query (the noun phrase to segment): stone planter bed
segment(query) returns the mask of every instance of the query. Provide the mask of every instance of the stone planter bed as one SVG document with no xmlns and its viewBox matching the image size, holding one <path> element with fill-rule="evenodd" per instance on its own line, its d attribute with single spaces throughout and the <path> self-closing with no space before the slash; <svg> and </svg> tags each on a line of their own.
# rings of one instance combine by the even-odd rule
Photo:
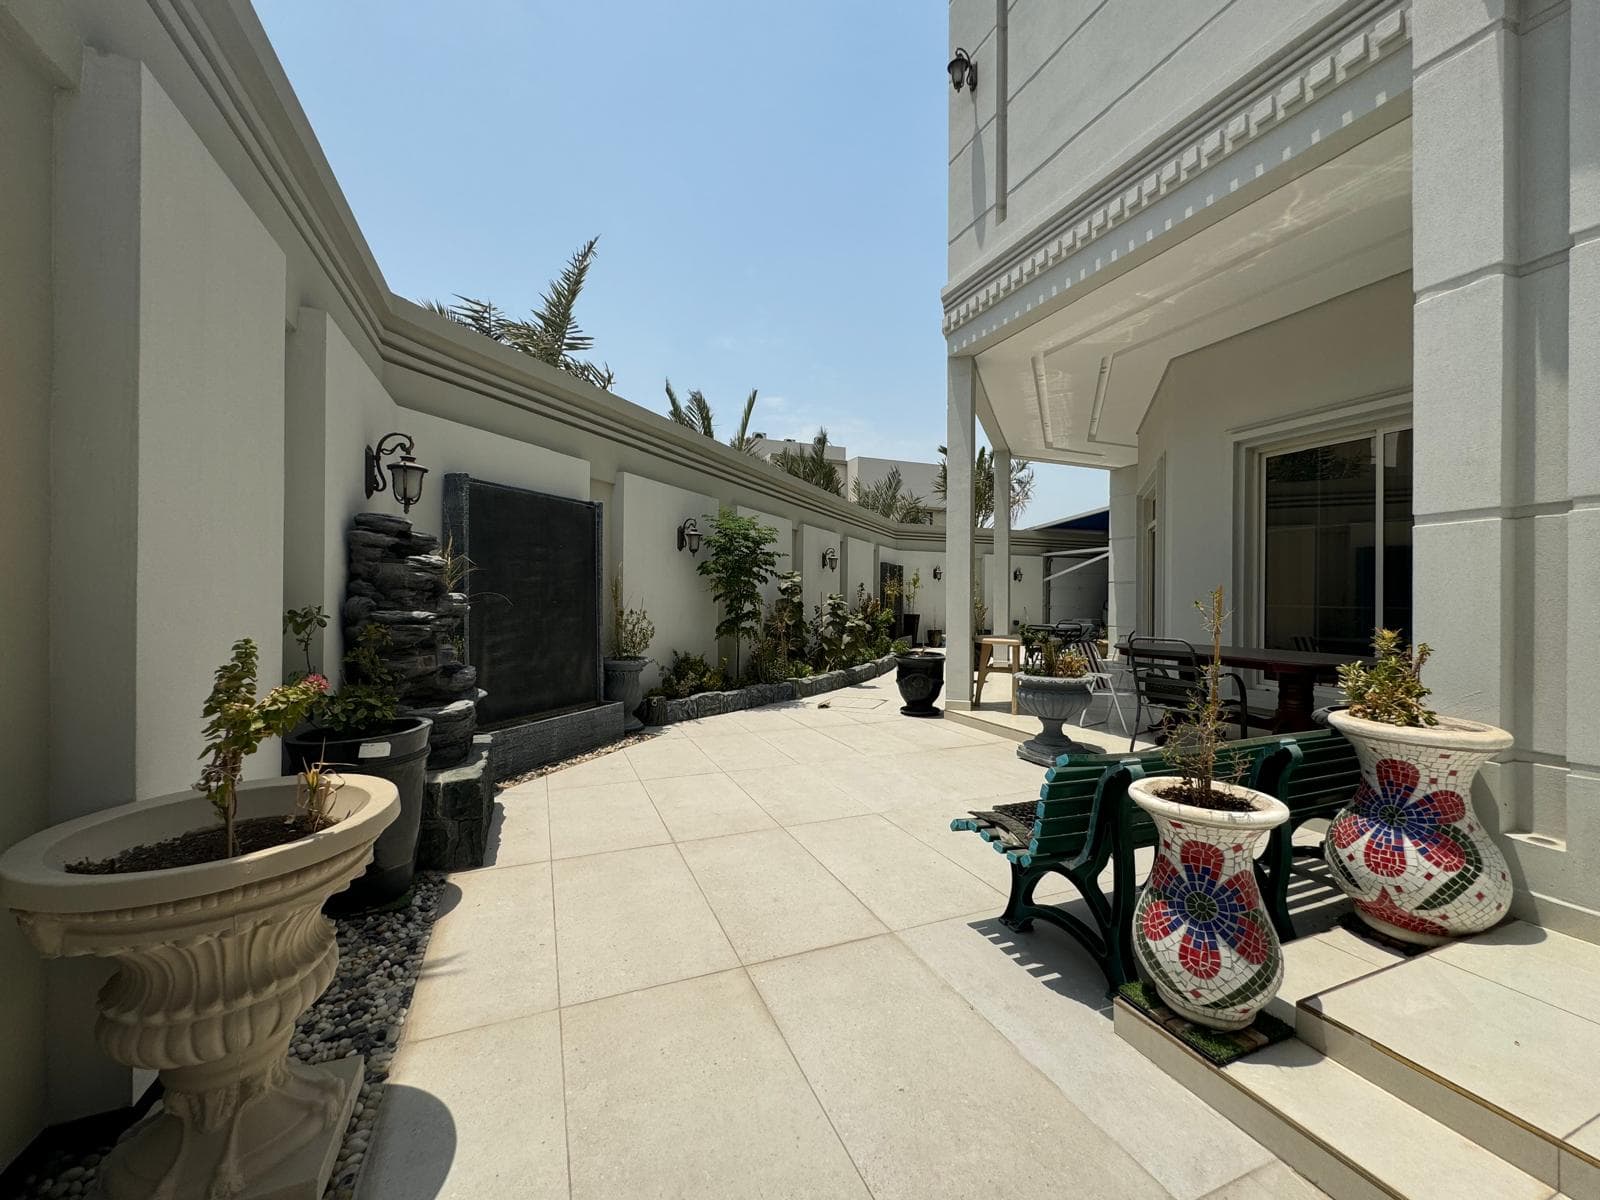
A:
<svg viewBox="0 0 1600 1200">
<path fill-rule="evenodd" d="M 645 724 L 652 726 L 660 726 L 687 720 L 733 712 L 812 696 L 869 680 L 896 669 L 897 657 L 892 653 L 881 658 L 840 670 L 769 684 L 759 684 L 729 691 L 700 693 L 683 699 L 670 699 L 662 696 L 646 697 L 642 713 Z"/>
<path fill-rule="evenodd" d="M 396 1048 L 445 884 L 441 876 L 418 874 L 409 901 L 402 909 L 335 918 L 339 958 L 335 980 L 297 1023 L 290 1049 L 291 1058 L 307 1064 L 328 1063 L 356 1053 L 365 1057 L 365 1076 L 324 1200 L 352 1200 Z M 111 1146 L 107 1144 L 75 1146 L 58 1152 L 24 1183 L 23 1196 L 31 1200 L 92 1195 L 98 1165 Z"/>
</svg>

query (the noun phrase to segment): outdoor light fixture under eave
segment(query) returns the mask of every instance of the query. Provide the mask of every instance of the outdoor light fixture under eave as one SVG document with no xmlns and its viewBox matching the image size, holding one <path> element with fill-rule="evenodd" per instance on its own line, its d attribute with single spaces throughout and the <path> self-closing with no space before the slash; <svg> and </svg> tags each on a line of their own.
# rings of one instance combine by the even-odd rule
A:
<svg viewBox="0 0 1600 1200">
<path fill-rule="evenodd" d="M 977 68 L 965 48 L 958 47 L 947 68 L 954 91 L 959 92 L 965 87 L 975 89 L 977 81 Z"/>
<path fill-rule="evenodd" d="M 942 566 L 936 565 L 932 569 L 932 577 L 936 580 L 942 580 L 943 576 Z"/>
<path fill-rule="evenodd" d="M 677 547 L 680 552 L 687 548 L 693 557 L 698 553 L 701 543 L 702 535 L 694 518 L 686 518 L 677 529 Z"/>
<path fill-rule="evenodd" d="M 392 431 L 380 439 L 375 450 L 372 446 L 365 447 L 365 495 L 369 499 L 378 492 L 390 490 L 405 512 L 420 500 L 427 468 L 414 459 L 414 441 L 410 435 Z M 398 461 L 387 464 L 391 481 L 385 482 L 382 459 L 391 455 L 398 455 Z"/>
<path fill-rule="evenodd" d="M 1023 578 L 1023 570 L 1019 567 L 1014 569 L 1012 576 L 1013 581 L 1017 582 L 1021 582 Z"/>
<path fill-rule="evenodd" d="M 832 547 L 828 547 L 823 552 L 821 561 L 823 567 L 831 571 L 836 571 L 838 566 L 838 553 L 836 549 Z"/>
</svg>

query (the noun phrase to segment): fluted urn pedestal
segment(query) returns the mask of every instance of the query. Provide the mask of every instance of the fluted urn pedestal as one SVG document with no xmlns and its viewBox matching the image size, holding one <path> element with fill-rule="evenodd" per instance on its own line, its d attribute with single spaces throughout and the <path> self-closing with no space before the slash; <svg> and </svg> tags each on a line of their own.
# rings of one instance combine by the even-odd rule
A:
<svg viewBox="0 0 1600 1200">
<path fill-rule="evenodd" d="M 334 978 L 337 956 L 333 925 L 320 911 L 325 901 L 363 871 L 377 837 L 400 811 L 395 787 L 385 780 L 350 774 L 332 804 L 338 823 L 299 841 L 221 861 L 164 870 L 111 875 L 68 873 L 66 863 L 107 858 L 133 846 L 159 842 L 216 821 L 208 801 L 192 792 L 105 810 L 38 833 L 0 856 L 0 903 L 14 910 L 25 933 L 46 957 L 94 955 L 114 960 L 118 967 L 99 995 L 96 1040 L 119 1063 L 159 1071 L 165 1090 L 162 1102 L 119 1143 L 99 1170 L 99 1187 L 109 1200 L 318 1200 L 327 1182 L 362 1078 L 359 1058 L 317 1068 L 287 1060 L 295 1022 Z M 240 791 L 239 819 L 295 812 L 294 780 L 247 783 Z"/>
</svg>

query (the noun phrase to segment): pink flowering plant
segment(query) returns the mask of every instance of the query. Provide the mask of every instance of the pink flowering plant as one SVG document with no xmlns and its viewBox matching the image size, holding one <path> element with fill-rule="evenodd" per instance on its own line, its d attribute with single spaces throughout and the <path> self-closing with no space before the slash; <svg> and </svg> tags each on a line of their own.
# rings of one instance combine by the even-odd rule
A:
<svg viewBox="0 0 1600 1200">
<path fill-rule="evenodd" d="M 206 761 L 195 787 L 209 798 L 226 829 L 226 856 L 238 854 L 235 820 L 238 787 L 244 759 L 255 752 L 266 738 L 285 735 L 294 729 L 326 692 L 329 685 L 324 677 L 313 674 L 275 688 L 260 699 L 256 699 L 258 652 L 253 640 L 246 638 L 234 643 L 230 660 L 217 669 L 213 689 L 204 707 L 206 748 L 199 757 Z"/>
</svg>

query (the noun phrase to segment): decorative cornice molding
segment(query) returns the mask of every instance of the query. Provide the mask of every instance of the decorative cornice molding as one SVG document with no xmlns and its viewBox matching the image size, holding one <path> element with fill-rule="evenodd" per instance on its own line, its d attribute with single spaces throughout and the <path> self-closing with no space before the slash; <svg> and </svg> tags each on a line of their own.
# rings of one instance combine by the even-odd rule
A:
<svg viewBox="0 0 1600 1200">
<path fill-rule="evenodd" d="M 1368 7 L 1355 22 L 1321 33 L 1310 47 L 1297 52 L 1286 66 L 1281 60 L 1267 65 L 1257 76 L 1219 96 L 1188 122 L 1176 137 L 1168 136 L 1091 195 L 1042 222 L 1035 233 L 945 289 L 943 331 L 948 335 L 1036 276 L 1113 231 L 1155 201 L 1220 164 L 1284 120 L 1331 93 L 1352 78 L 1410 44 L 1411 0 L 1387 0 L 1376 10 Z"/>
</svg>

